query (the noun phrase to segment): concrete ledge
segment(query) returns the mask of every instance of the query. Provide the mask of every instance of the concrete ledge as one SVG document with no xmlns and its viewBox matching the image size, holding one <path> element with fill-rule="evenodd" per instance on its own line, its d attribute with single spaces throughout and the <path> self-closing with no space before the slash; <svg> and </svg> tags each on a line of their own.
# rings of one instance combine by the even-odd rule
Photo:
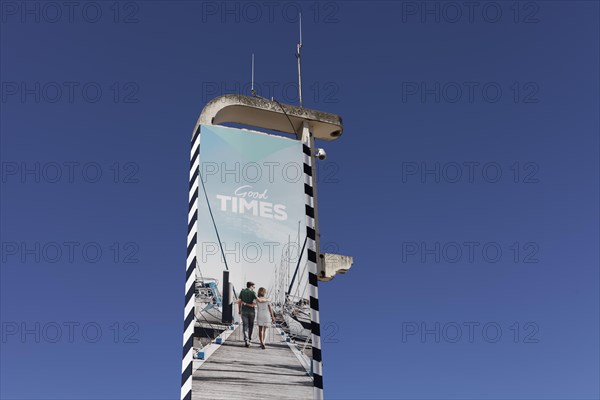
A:
<svg viewBox="0 0 600 400">
<path fill-rule="evenodd" d="M 243 124 L 290 134 L 297 136 L 301 131 L 304 120 L 308 122 L 314 137 L 318 139 L 331 141 L 340 137 L 343 130 L 342 120 L 340 116 L 324 112 L 276 102 L 260 97 L 253 97 L 236 94 L 228 94 L 216 98 L 207 103 L 202 111 L 193 131 L 194 134 L 200 124 L 209 125 L 214 125 L 226 122 Z"/>
<path fill-rule="evenodd" d="M 329 281 L 334 278 L 338 274 L 343 274 L 347 273 L 352 266 L 353 262 L 353 257 L 335 254 L 327 253 L 320 253 L 321 262 L 319 266 L 320 268 L 318 279 L 325 282 Z"/>
</svg>

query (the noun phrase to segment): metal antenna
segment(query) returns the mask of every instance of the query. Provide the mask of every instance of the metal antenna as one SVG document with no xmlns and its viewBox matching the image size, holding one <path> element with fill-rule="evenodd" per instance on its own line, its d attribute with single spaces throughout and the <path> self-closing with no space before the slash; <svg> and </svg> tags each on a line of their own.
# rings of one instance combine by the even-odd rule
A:
<svg viewBox="0 0 600 400">
<path fill-rule="evenodd" d="M 251 86 L 251 92 L 252 96 L 256 96 L 256 92 L 254 86 L 254 53 L 252 53 L 252 69 Z"/>
<path fill-rule="evenodd" d="M 296 57 L 297 55 L 298 71 L 298 91 L 300 107 L 304 106 L 303 105 L 302 98 L 302 91 L 301 68 L 301 53 L 300 53 L 302 46 L 302 22 L 301 13 L 299 13 L 299 42 L 297 45 L 297 52 Z"/>
</svg>

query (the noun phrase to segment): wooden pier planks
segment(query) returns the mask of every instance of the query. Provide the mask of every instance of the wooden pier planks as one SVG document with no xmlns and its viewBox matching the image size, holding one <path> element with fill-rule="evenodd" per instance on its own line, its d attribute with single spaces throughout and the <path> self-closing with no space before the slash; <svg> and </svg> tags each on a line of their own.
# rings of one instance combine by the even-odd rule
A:
<svg viewBox="0 0 600 400">
<path fill-rule="evenodd" d="M 258 343 L 258 330 L 255 325 L 253 336 L 253 342 L 249 348 L 244 347 L 241 325 L 236 330 L 218 350 L 192 374 L 192 400 L 209 399 L 295 399 L 313 399 L 313 381 L 291 350 L 278 333 L 271 327 L 267 333 L 267 345 L 265 350 L 261 349 Z"/>
</svg>

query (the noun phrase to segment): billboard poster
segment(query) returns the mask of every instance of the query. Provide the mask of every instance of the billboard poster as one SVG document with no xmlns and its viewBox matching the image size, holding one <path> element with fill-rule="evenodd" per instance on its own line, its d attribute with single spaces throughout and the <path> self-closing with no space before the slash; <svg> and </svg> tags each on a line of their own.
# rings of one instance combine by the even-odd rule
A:
<svg viewBox="0 0 600 400">
<path fill-rule="evenodd" d="M 311 357 L 311 335 L 307 260 L 305 247 L 306 233 L 302 142 L 293 139 L 244 129 L 202 125 L 200 129 L 200 183 L 197 201 L 198 211 L 196 258 L 194 349 L 194 362 L 192 380 L 192 399 L 249 398 L 271 389 L 274 398 L 312 398 Z M 224 280 L 224 270 L 228 273 L 228 284 Z"/>
</svg>

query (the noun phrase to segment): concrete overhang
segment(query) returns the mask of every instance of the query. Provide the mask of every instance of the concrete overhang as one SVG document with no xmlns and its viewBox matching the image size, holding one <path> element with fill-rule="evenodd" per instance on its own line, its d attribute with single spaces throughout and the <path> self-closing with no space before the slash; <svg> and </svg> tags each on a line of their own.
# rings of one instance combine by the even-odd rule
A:
<svg viewBox="0 0 600 400">
<path fill-rule="evenodd" d="M 254 97 L 235 94 L 227 94 L 216 98 L 207 103 L 200 115 L 193 132 L 197 130 L 199 125 L 214 125 L 224 123 L 236 123 L 297 135 L 301 132 L 304 121 L 308 122 L 314 138 L 329 141 L 337 139 L 341 136 L 343 129 L 341 116 L 324 112 L 281 103 L 260 97 Z"/>
</svg>

